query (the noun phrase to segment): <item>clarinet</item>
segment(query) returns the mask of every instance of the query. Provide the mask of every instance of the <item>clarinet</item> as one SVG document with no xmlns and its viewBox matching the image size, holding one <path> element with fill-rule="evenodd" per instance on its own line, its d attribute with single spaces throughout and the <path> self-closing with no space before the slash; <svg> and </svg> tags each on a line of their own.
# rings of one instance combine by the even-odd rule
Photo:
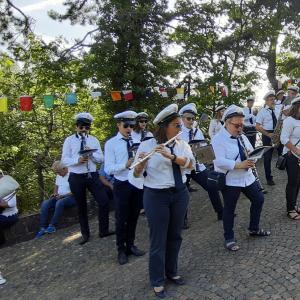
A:
<svg viewBox="0 0 300 300">
<path fill-rule="evenodd" d="M 251 168 L 251 170 L 259 187 L 259 191 L 264 191 L 264 189 L 259 178 L 256 166 L 254 165 L 255 166 Z M 249 157 L 244 141 L 241 134 L 240 136 L 239 134 L 238 139 L 242 145 L 244 149 L 245 154 L 247 159 L 249 159 Z"/>
<path fill-rule="evenodd" d="M 128 136 L 130 147 L 128 151 L 129 160 L 130 158 L 134 158 L 134 152 L 132 148 L 131 147 L 133 143 L 133 139 L 132 138 L 131 133 L 129 133 Z"/>
<path fill-rule="evenodd" d="M 81 139 L 83 143 L 83 150 L 87 149 L 86 148 L 86 134 L 84 133 L 80 133 Z M 90 170 L 88 161 L 87 160 L 86 165 L 88 173 L 88 177 L 91 178 Z"/>
</svg>

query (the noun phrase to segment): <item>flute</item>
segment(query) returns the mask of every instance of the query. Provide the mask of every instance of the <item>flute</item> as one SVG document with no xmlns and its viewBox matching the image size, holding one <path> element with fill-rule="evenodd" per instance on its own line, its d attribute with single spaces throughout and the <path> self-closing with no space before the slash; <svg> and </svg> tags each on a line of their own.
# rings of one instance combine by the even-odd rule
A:
<svg viewBox="0 0 300 300">
<path fill-rule="evenodd" d="M 143 162 L 153 155 L 156 151 L 155 148 L 151 151 L 145 156 L 141 159 L 139 159 L 133 164 L 129 167 L 130 170 L 134 168 L 136 166 Z M 164 146 L 166 146 L 172 142 L 180 135 L 181 135 L 182 131 L 181 130 L 178 134 L 169 140 L 162 144 Z"/>
</svg>

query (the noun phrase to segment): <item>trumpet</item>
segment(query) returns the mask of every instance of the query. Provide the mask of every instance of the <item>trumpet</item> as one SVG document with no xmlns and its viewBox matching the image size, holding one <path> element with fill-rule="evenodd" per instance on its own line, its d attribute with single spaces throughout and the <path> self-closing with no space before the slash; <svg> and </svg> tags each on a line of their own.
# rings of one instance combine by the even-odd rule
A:
<svg viewBox="0 0 300 300">
<path fill-rule="evenodd" d="M 134 168 L 141 163 L 145 161 L 149 158 L 156 152 L 154 147 L 154 149 L 149 152 L 146 156 L 141 159 L 139 159 L 133 164 L 129 167 L 130 170 Z M 178 134 L 169 140 L 162 144 L 164 146 L 166 146 L 176 140 L 176 139 L 180 134 L 181 136 L 182 131 L 181 130 Z"/>
</svg>

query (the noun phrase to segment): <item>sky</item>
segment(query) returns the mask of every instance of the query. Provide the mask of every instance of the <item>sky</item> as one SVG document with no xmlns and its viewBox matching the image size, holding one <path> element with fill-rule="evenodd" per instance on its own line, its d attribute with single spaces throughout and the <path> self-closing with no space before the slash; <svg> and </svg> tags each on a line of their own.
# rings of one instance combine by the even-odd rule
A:
<svg viewBox="0 0 300 300">
<path fill-rule="evenodd" d="M 71 45 L 75 40 L 83 37 L 87 31 L 92 30 L 90 29 L 94 28 L 88 25 L 83 26 L 77 25 L 70 25 L 69 20 L 62 23 L 53 20 L 49 17 L 47 12 L 52 9 L 59 12 L 64 12 L 64 7 L 62 4 L 65 0 L 16 0 L 12 2 L 18 7 L 25 13 L 34 19 L 33 31 L 39 36 L 41 36 L 45 42 L 49 42 L 60 36 L 67 38 L 67 39 Z M 265 74 L 260 71 L 262 76 L 259 85 L 255 87 L 253 91 L 257 101 L 257 105 L 262 105 L 263 101 L 263 97 L 269 89 L 268 82 Z M 169 54 L 172 55 L 178 53 L 179 49 L 178 47 L 169 47 Z M 169 4 L 170 8 L 174 7 L 175 0 L 169 0 Z"/>
</svg>

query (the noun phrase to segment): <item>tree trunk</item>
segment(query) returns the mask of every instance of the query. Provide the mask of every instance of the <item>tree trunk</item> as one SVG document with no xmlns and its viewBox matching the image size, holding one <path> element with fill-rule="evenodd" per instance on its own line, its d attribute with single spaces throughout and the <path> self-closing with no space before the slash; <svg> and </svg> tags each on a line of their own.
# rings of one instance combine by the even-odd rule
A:
<svg viewBox="0 0 300 300">
<path fill-rule="evenodd" d="M 276 60 L 277 56 L 276 52 L 278 39 L 278 35 L 271 38 L 271 41 L 269 49 L 267 56 L 268 66 L 266 73 L 269 81 L 273 89 L 276 91 L 278 90 L 278 81 L 276 78 L 276 73 L 277 75 L 276 68 Z"/>
</svg>

